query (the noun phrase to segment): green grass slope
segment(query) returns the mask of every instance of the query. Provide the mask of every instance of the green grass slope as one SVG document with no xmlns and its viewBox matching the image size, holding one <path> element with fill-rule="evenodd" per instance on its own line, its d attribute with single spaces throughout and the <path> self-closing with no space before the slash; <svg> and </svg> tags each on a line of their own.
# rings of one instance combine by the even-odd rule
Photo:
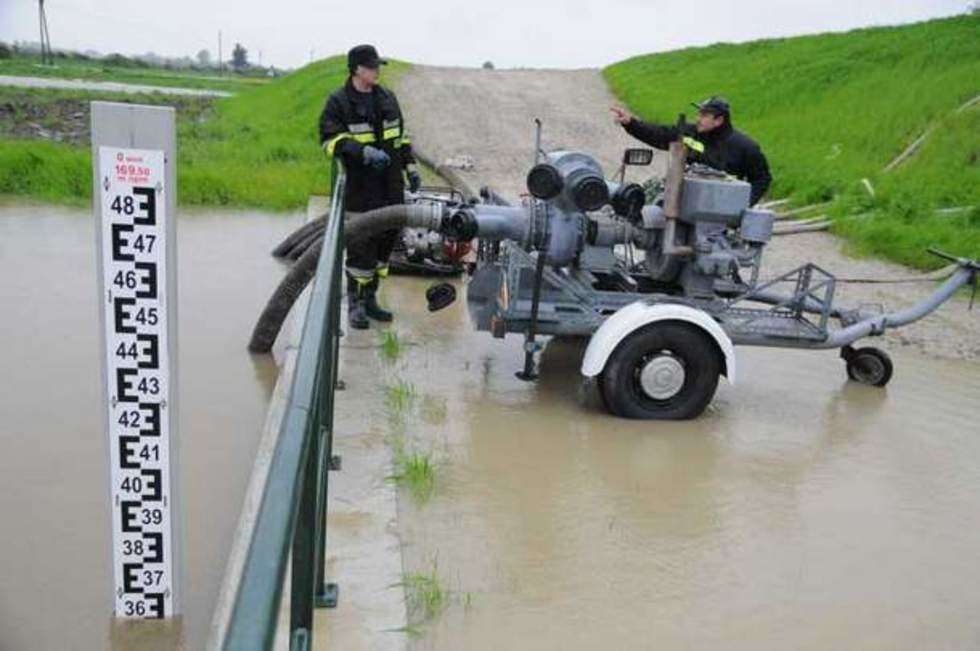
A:
<svg viewBox="0 0 980 651">
<path fill-rule="evenodd" d="M 179 193 L 185 202 L 204 205 L 243 205 L 283 209 L 303 206 L 311 193 L 326 193 L 329 187 L 328 168 L 325 157 L 319 146 L 317 124 L 327 94 L 343 83 L 346 77 L 346 58 L 334 57 L 313 63 L 270 84 L 217 102 L 214 116 L 203 122 L 183 124 L 179 132 Z"/>
<path fill-rule="evenodd" d="M 611 65 L 603 71 L 613 93 L 646 119 L 673 121 L 679 112 L 692 113 L 689 102 L 716 93 L 725 94 L 733 104 L 733 122 L 763 144 L 775 176 L 769 197 L 790 197 L 798 204 L 834 199 L 835 230 L 849 238 L 856 251 L 882 255 L 923 268 L 937 265 L 923 250 L 927 244 L 937 244 L 961 255 L 980 256 L 980 211 L 936 215 L 935 208 L 980 205 L 980 104 L 956 114 L 956 109 L 980 93 L 980 16 L 970 15 L 906 25 L 734 44 L 723 44 L 636 57 Z M 882 169 L 924 130 L 936 126 L 919 152 L 887 174 Z M 871 198 L 859 181 L 869 179 L 876 193 Z"/>
<path fill-rule="evenodd" d="M 310 193 L 327 193 L 330 185 L 327 161 L 318 144 L 317 123 L 327 94 L 346 79 L 346 58 L 334 57 L 316 62 L 270 83 L 239 91 L 234 97 L 216 100 L 207 119 L 178 116 L 178 197 L 181 204 L 242 206 L 275 209 L 290 209 L 304 206 Z M 91 158 L 87 147 L 25 139 L 0 139 L 0 193 L 27 195 L 55 201 L 82 203 L 90 200 Z M 407 64 L 394 62 L 386 68 L 382 82 L 388 84 Z"/>
</svg>

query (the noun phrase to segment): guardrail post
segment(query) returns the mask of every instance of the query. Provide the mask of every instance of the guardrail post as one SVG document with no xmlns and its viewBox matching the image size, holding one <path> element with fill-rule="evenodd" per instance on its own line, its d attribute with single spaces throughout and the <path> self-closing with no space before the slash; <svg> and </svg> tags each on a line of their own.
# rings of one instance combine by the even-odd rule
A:
<svg viewBox="0 0 980 651">
<path fill-rule="evenodd" d="M 296 524 L 292 544 L 290 623 L 291 640 L 290 645 L 291 651 L 296 651 L 308 648 L 313 624 L 313 599 L 314 589 L 317 518 L 318 475 L 321 448 L 319 432 L 315 431 L 308 434 L 310 448 L 304 463 L 302 485 Z M 308 427 L 318 427 L 314 419 L 308 423 Z"/>
<path fill-rule="evenodd" d="M 327 345 L 329 357 L 324 364 L 325 373 L 321 380 L 321 400 L 319 406 L 320 433 L 322 437 L 323 462 L 320 476 L 318 522 L 320 526 L 317 544 L 318 548 L 315 581 L 316 588 L 315 603 L 317 607 L 336 608 L 338 597 L 338 586 L 334 583 L 327 583 L 325 577 L 325 552 L 327 533 L 327 513 L 329 473 L 340 469 L 340 458 L 333 456 L 334 394 L 338 379 L 339 351 L 340 297 L 342 293 L 343 209 L 343 188 L 341 182 L 343 175 L 336 175 L 338 182 L 334 187 L 329 220 L 337 219 L 340 234 L 335 244 L 331 281 L 330 301 L 327 314 L 327 335 L 330 340 Z M 326 249 L 321 255 L 327 255 Z"/>
</svg>

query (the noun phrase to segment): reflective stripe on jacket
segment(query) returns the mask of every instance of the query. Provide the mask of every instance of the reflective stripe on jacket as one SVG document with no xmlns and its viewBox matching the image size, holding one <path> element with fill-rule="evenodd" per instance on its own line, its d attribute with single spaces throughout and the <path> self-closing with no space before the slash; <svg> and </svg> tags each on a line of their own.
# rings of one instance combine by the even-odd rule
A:
<svg viewBox="0 0 980 651">
<path fill-rule="evenodd" d="M 342 156 L 347 174 L 345 193 L 346 209 L 353 211 L 361 211 L 404 202 L 404 167 L 415 162 L 411 152 L 411 144 L 395 94 L 386 88 L 375 86 L 370 94 L 357 92 L 349 78 L 344 86 L 336 90 L 328 98 L 319 120 L 320 142 L 328 156 Z M 385 150 L 392 162 L 385 170 L 378 171 L 364 165 L 362 150 L 366 144 Z"/>
<path fill-rule="evenodd" d="M 727 122 L 709 133 L 698 133 L 694 125 L 687 125 L 683 135 L 683 141 L 688 149 L 687 159 L 691 162 L 702 163 L 731 174 L 750 183 L 752 187 L 750 204 L 754 205 L 762 198 L 772 181 L 767 160 L 758 144 L 750 137 L 734 128 Z M 658 149 L 667 150 L 671 142 L 679 136 L 677 127 L 645 122 L 635 118 L 623 127 L 632 136 Z"/>
</svg>

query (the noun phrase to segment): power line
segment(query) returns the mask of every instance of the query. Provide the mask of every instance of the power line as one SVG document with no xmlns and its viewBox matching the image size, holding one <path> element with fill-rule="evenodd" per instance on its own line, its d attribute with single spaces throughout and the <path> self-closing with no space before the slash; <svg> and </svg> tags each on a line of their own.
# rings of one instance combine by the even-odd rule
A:
<svg viewBox="0 0 980 651">
<path fill-rule="evenodd" d="M 50 43 L 50 37 L 46 17 L 46 13 L 44 4 L 44 0 L 39 0 L 39 23 L 41 48 L 42 64 L 53 64 L 53 56 Z"/>
</svg>

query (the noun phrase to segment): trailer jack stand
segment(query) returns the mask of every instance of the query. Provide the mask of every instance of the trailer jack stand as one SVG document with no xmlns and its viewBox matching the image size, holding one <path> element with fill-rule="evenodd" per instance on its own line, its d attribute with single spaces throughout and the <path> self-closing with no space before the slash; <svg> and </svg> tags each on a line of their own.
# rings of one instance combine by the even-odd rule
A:
<svg viewBox="0 0 980 651">
<path fill-rule="evenodd" d="M 534 355 L 542 349 L 542 345 L 538 342 L 533 340 L 533 338 L 529 338 L 524 344 L 525 352 L 524 366 L 522 370 L 515 373 L 516 377 L 524 381 L 530 382 L 536 380 L 539 376 L 536 370 L 535 360 Z"/>
<path fill-rule="evenodd" d="M 541 288 L 547 255 L 542 250 L 538 255 L 536 265 L 531 310 L 531 317 L 524 346 L 525 350 L 524 369 L 514 374 L 521 380 L 530 382 L 536 380 L 538 376 L 535 367 L 534 354 L 541 349 L 541 345 L 535 340 L 538 323 L 538 318 Z"/>
</svg>

